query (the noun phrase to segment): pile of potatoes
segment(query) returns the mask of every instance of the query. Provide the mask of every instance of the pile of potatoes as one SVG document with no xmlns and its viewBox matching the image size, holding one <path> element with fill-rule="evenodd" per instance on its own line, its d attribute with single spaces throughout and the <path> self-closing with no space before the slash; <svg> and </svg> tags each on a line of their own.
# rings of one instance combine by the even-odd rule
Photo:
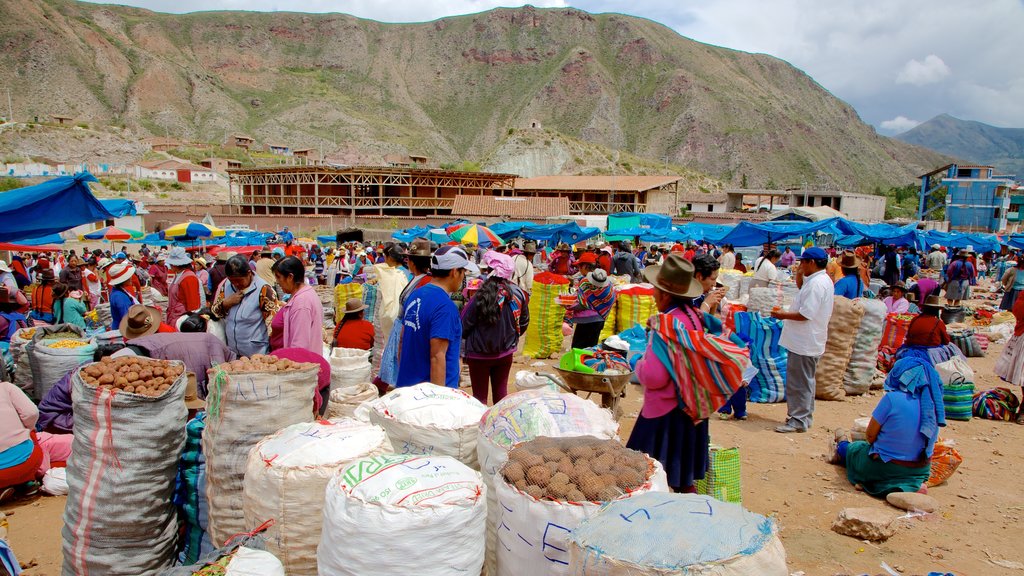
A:
<svg viewBox="0 0 1024 576">
<path fill-rule="evenodd" d="M 270 372 L 299 371 L 319 366 L 311 363 L 302 363 L 270 355 L 256 354 L 250 357 L 243 357 L 237 360 L 220 364 L 216 367 L 230 373 L 255 372 Z"/>
<path fill-rule="evenodd" d="M 85 383 L 91 387 L 108 389 L 113 393 L 124 392 L 153 397 L 158 397 L 165 393 L 185 369 L 182 365 L 164 361 L 135 356 L 127 356 L 116 358 L 108 357 L 82 368 L 80 374 Z"/>
<path fill-rule="evenodd" d="M 643 486 L 654 471 L 654 464 L 644 454 L 624 447 L 616 441 L 589 437 L 555 438 L 539 437 L 531 441 L 520 444 L 510 451 L 508 463 L 500 470 L 506 482 L 534 498 L 570 502 L 603 502 L 612 500 Z"/>
</svg>

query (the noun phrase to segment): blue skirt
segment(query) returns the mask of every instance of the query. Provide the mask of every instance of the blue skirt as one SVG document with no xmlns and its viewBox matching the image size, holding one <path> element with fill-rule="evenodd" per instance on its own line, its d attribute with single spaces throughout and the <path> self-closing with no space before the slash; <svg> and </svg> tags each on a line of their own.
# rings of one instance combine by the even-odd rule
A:
<svg viewBox="0 0 1024 576">
<path fill-rule="evenodd" d="M 677 491 L 692 486 L 696 480 L 704 478 L 708 466 L 709 454 L 709 422 L 705 420 L 695 426 L 690 417 L 677 407 L 661 417 L 653 418 L 638 417 L 626 446 L 631 449 L 643 452 L 661 463 L 666 472 L 669 486 Z"/>
</svg>

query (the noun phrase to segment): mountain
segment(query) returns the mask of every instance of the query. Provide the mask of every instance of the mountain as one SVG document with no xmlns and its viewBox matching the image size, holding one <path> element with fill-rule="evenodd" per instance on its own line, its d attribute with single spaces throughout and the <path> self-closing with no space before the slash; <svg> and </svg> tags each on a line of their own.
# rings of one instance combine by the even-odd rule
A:
<svg viewBox="0 0 1024 576">
<path fill-rule="evenodd" d="M 234 132 L 247 132 L 262 142 L 283 142 L 292 146 L 355 149 L 377 153 L 416 152 L 443 162 L 478 161 L 488 156 L 514 130 L 534 126 L 666 164 L 690 167 L 732 185 L 759 187 L 829 184 L 854 192 L 907 183 L 916 175 L 948 160 L 940 154 L 877 135 L 854 111 L 799 70 L 780 59 L 697 43 L 653 21 L 616 14 L 591 14 L 575 9 L 503 9 L 415 24 L 387 24 L 340 14 L 213 12 L 171 15 L 133 8 L 58 0 L 0 0 L 0 80 L 12 89 L 16 117 L 66 114 L 84 122 L 111 123 L 144 133 L 221 141 Z"/>
<path fill-rule="evenodd" d="M 975 121 L 962 120 L 943 113 L 914 128 L 894 137 L 902 141 L 924 147 L 968 161 L 996 167 L 998 172 L 1005 174 L 1013 174 L 1024 179 L 1024 128 L 1001 128 Z"/>
</svg>

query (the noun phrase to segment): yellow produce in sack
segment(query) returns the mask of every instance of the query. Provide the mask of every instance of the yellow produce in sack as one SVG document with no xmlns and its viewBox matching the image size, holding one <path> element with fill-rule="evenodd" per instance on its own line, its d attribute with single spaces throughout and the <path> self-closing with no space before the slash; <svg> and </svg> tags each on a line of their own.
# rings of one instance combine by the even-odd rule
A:
<svg viewBox="0 0 1024 576">
<path fill-rule="evenodd" d="M 47 345 L 51 348 L 62 349 L 78 348 L 87 346 L 89 343 L 88 341 L 80 340 L 75 340 L 67 339 L 65 340 L 59 340 Z"/>
</svg>

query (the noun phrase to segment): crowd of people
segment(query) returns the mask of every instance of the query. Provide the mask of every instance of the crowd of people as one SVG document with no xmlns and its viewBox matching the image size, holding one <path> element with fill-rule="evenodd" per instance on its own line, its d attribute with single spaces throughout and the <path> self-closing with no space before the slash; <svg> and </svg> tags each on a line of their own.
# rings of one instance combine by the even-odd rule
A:
<svg viewBox="0 0 1024 576">
<path fill-rule="evenodd" d="M 657 311 L 650 321 L 646 348 L 634 371 L 644 391 L 643 404 L 628 445 L 661 460 L 673 490 L 690 493 L 708 468 L 708 417 L 697 417 L 682 400 L 677 364 L 691 337 L 722 334 L 723 271 L 748 272 L 742 255 L 732 247 L 696 243 L 632 247 L 627 241 L 583 246 L 518 242 L 500 246 L 442 245 L 418 239 L 411 243 L 352 243 L 325 249 L 288 243 L 244 255 L 222 250 L 213 255 L 193 254 L 181 247 L 76 254 L 75 250 L 42 256 L 16 254 L 10 263 L 0 261 L 0 341 L 9 341 L 19 327 L 67 322 L 85 329 L 118 329 L 124 342 L 98 349 L 96 359 L 119 352 L 184 361 L 196 378 L 197 403 L 205 397 L 207 368 L 235 358 L 269 353 L 322 365 L 314 408 L 323 413 L 331 377 L 324 346 L 374 350 L 375 383 L 381 391 L 427 382 L 459 388 L 464 364 L 473 396 L 485 404 L 505 397 L 513 360 L 531 320 L 530 301 L 538 271 L 565 276 L 574 298 L 565 304 L 574 349 L 595 349 L 617 298 L 613 280 L 651 284 Z M 918 314 L 908 329 L 907 346 L 939 346 L 950 343 L 940 312 L 967 299 L 980 276 L 990 274 L 1004 293 L 999 306 L 1014 313 L 1017 324 L 999 375 L 1016 386 L 1024 382 L 1024 259 L 1015 255 L 975 254 L 970 248 L 949 253 L 937 246 L 922 257 L 913 248 L 863 247 L 848 251 L 808 247 L 798 251 L 767 244 L 750 263 L 751 287 L 773 286 L 793 278 L 799 290 L 790 307 L 769 312 L 782 325 L 780 343 L 788 352 L 785 387 L 788 416 L 775 428 L 778 433 L 803 433 L 814 425 L 816 366 L 824 353 L 835 297 L 878 297 L 891 314 Z M 882 400 L 873 412 L 867 442 L 851 442 L 843 431 L 836 434 L 832 461 L 847 467 L 849 479 L 874 494 L 919 489 L 943 415 L 935 368 L 918 356 L 898 354 Z M 0 400 L 0 486 L 9 490 L 37 477 L 53 462 L 66 458 L 73 423 L 68 375 L 35 405 L 17 388 L 5 383 Z M 313 286 L 355 282 L 380 282 L 376 316 L 367 319 L 368 304 L 359 298 L 340 303 L 333 328 L 325 331 L 323 306 Z M 741 387 L 720 407 L 721 418 L 746 419 L 746 389 Z M 98 326 L 94 311 L 109 305 L 110 327 Z M 881 279 L 884 289 L 873 292 L 871 279 Z M 920 274 L 921 269 L 934 269 L 937 280 Z M 145 302 L 145 286 L 156 301 Z"/>
</svg>

